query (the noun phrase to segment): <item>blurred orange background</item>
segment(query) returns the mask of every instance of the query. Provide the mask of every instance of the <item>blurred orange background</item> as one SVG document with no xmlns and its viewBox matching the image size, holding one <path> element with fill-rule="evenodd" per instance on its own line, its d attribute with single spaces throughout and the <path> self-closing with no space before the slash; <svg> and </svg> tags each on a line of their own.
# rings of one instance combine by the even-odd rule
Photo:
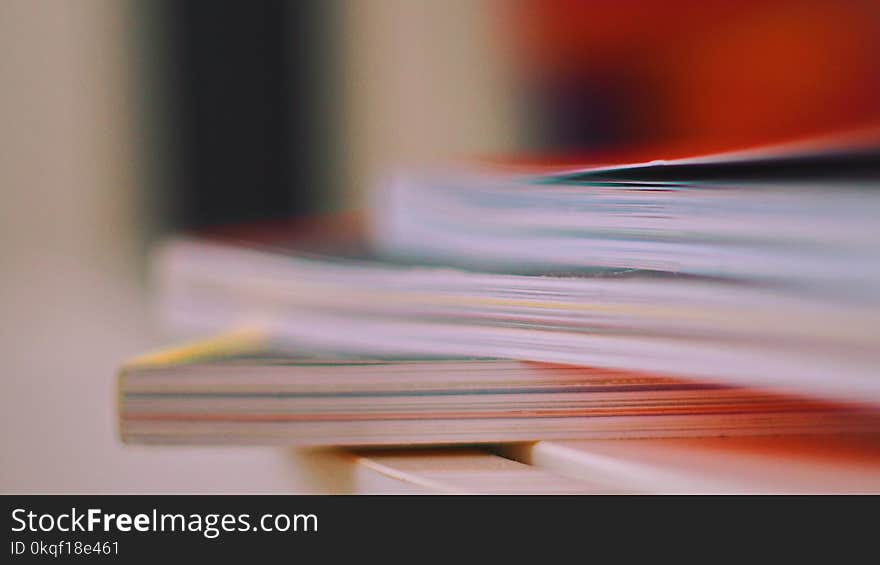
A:
<svg viewBox="0 0 880 565">
<path fill-rule="evenodd" d="M 555 151 L 595 147 L 644 145 L 682 148 L 691 154 L 754 145 L 862 126 L 880 119 L 880 3 L 872 0 L 824 1 L 820 0 L 730 1 L 551 0 L 518 2 L 512 11 L 513 26 L 504 26 L 511 39 L 518 77 L 529 87 L 532 118 L 545 150 Z"/>
</svg>

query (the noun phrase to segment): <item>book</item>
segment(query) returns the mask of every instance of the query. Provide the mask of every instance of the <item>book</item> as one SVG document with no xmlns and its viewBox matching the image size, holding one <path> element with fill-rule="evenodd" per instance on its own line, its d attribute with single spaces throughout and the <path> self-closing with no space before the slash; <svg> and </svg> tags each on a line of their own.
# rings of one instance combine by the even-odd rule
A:
<svg viewBox="0 0 880 565">
<path fill-rule="evenodd" d="M 121 439 L 130 443 L 200 444 L 281 444 L 294 446 L 456 444 L 534 441 L 544 439 L 657 437 L 756 434 L 876 433 L 880 427 L 880 418 L 872 412 L 842 405 L 733 386 L 713 385 L 645 374 L 494 359 L 379 359 L 311 358 L 272 354 L 271 340 L 257 331 L 243 330 L 133 360 L 121 371 L 119 379 L 119 415 Z"/>
<path fill-rule="evenodd" d="M 348 478 L 337 489 L 364 494 L 462 493 L 477 494 L 517 493 L 522 494 L 576 493 L 585 494 L 880 494 L 880 444 L 875 436 L 808 436 L 774 436 L 557 441 L 448 449 L 442 448 L 336 451 L 337 474 Z"/>
<path fill-rule="evenodd" d="M 578 167 L 559 165 L 542 173 L 475 166 L 429 171 L 400 172 L 376 190 L 370 212 L 371 237 L 377 251 L 386 257 L 494 270 L 542 273 L 591 269 L 619 270 L 630 269 L 701 276 L 753 284 L 774 285 L 825 299 L 847 300 L 877 307 L 880 276 L 880 227 L 875 220 L 880 212 L 880 129 L 873 128 L 853 134 L 713 155 Z"/>
<path fill-rule="evenodd" d="M 794 290 L 786 286 L 644 270 L 578 270 L 549 274 L 489 272 L 390 261 L 364 250 L 363 240 L 352 234 L 336 239 L 317 229 L 275 227 L 254 232 L 246 230 L 207 237 L 184 237 L 169 242 L 156 254 L 154 269 L 157 304 L 164 321 L 182 337 L 205 335 L 250 323 L 272 335 L 278 345 L 335 355 L 483 357 L 539 361 L 698 379 L 706 383 L 761 387 L 787 394 L 801 394 L 875 407 L 880 406 L 880 381 L 875 375 L 880 356 L 880 310 L 861 300 Z M 335 234 L 339 220 L 325 227 Z"/>
</svg>

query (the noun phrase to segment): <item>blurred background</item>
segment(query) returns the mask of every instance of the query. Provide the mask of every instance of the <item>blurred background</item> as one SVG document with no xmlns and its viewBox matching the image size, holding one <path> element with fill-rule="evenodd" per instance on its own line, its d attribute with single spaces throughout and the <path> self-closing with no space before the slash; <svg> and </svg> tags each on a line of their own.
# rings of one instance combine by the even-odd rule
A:
<svg viewBox="0 0 880 565">
<path fill-rule="evenodd" d="M 389 0 L 266 1 L 0 0 L 0 188 L 3 197 L 0 231 L 0 413 L 3 419 L 0 482 L 2 492 L 292 492 L 313 489 L 316 470 L 300 457 L 276 450 L 124 447 L 115 436 L 115 371 L 124 358 L 165 344 L 150 311 L 147 270 L 149 248 L 167 234 L 228 223 L 254 222 L 356 209 L 366 201 L 364 195 L 392 167 L 478 155 L 583 156 L 660 147 L 698 153 L 765 143 L 865 125 L 880 120 L 880 4 L 874 0 L 611 1 Z"/>
</svg>

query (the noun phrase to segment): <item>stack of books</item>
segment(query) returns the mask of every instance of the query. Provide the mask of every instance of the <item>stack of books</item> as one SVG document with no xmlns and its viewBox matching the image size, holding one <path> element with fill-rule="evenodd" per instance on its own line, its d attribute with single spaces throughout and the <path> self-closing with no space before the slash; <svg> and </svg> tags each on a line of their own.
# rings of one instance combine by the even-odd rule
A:
<svg viewBox="0 0 880 565">
<path fill-rule="evenodd" d="M 217 336 L 131 361 L 120 373 L 120 431 L 125 442 L 275 444 L 353 448 L 338 456 L 383 484 L 453 492 L 880 492 L 880 246 L 880 135 L 868 132 L 720 155 L 536 171 L 501 165 L 399 174 L 377 192 L 367 216 L 223 230 L 173 240 L 156 253 L 155 270 L 160 311 L 170 327 L 187 336 Z"/>
</svg>

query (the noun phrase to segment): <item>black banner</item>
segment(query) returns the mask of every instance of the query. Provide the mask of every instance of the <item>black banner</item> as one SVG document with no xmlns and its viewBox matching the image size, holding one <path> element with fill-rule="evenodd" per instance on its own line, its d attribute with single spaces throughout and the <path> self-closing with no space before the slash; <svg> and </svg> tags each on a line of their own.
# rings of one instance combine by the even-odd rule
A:
<svg viewBox="0 0 880 565">
<path fill-rule="evenodd" d="M 402 554 L 418 562 L 424 556 L 463 555 L 475 548 L 516 555 L 524 551 L 577 551 L 587 555 L 601 546 L 612 547 L 619 556 L 648 548 L 681 551 L 712 540 L 727 553 L 757 544 L 769 543 L 791 549 L 812 547 L 836 528 L 854 542 L 875 540 L 876 497 L 646 497 L 384 496 L 63 496 L 4 496 L 5 564 L 40 560 L 93 562 L 197 558 L 201 560 L 321 558 Z M 425 555 L 411 554 L 415 546 Z M 852 550 L 852 543 L 840 548 Z"/>
</svg>

